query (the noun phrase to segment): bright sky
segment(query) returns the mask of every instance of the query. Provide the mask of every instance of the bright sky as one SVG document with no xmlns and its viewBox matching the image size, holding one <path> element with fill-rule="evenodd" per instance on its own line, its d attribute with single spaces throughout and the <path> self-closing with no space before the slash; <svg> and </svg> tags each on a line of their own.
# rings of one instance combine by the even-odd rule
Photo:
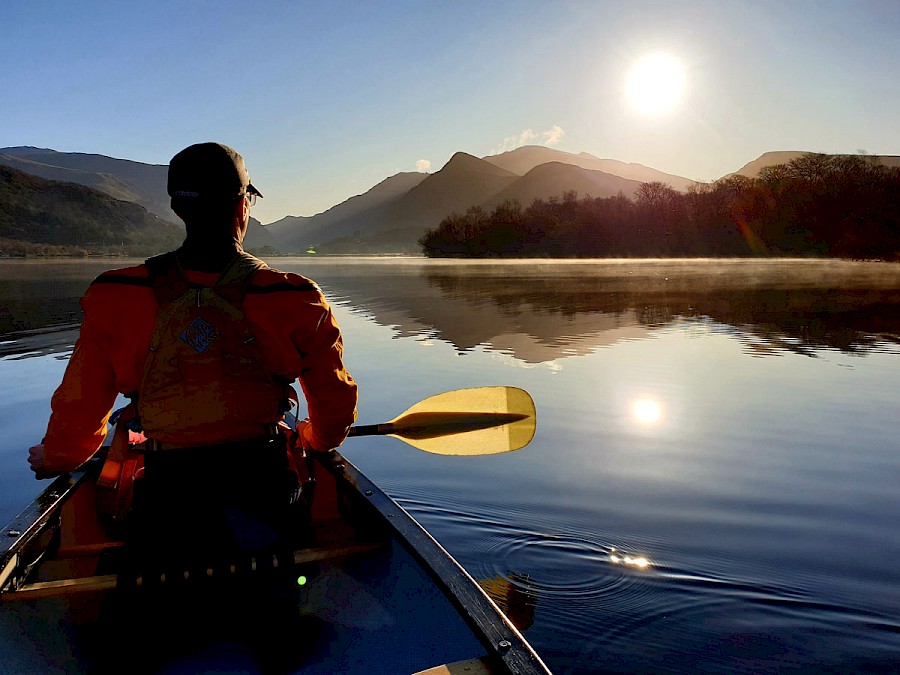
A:
<svg viewBox="0 0 900 675">
<path fill-rule="evenodd" d="M 164 164 L 180 149 L 194 142 L 218 139 L 244 154 L 253 180 L 266 196 L 253 211 L 264 224 L 289 215 L 313 215 L 401 171 L 437 170 L 458 150 L 482 157 L 528 143 L 637 163 L 697 180 L 714 180 L 771 150 L 803 150 L 836 153 L 900 154 L 900 4 L 895 0 L 737 0 L 634 2 L 522 0 L 433 0 L 233 2 L 225 0 L 79 1 L 32 0 L 4 3 L 0 20 L 0 146 L 29 145 Z"/>
</svg>

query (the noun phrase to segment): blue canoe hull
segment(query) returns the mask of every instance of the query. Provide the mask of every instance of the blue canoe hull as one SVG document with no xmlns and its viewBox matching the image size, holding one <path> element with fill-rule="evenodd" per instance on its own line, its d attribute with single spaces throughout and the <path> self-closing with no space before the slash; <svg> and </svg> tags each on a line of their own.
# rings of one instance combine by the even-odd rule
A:
<svg viewBox="0 0 900 675">
<path fill-rule="evenodd" d="M 0 552 L 0 646 L 4 672 L 214 672 L 383 673 L 453 672 L 442 665 L 466 661 L 466 672 L 549 673 L 527 641 L 485 592 L 411 516 L 338 453 L 317 461 L 312 514 L 310 545 L 294 552 L 290 560 L 245 561 L 238 569 L 197 571 L 160 578 L 125 575 L 116 563 L 122 546 L 96 514 L 95 481 L 100 468 L 96 461 L 75 474 L 57 479 L 37 500 L 6 526 Z"/>
</svg>

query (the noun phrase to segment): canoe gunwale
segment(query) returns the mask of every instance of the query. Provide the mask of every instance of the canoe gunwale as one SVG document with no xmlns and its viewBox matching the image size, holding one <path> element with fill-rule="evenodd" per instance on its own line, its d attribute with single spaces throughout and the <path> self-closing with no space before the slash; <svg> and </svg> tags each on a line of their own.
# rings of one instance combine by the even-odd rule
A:
<svg viewBox="0 0 900 675">
<path fill-rule="evenodd" d="M 421 565 L 463 618 L 487 651 L 493 662 L 501 664 L 509 673 L 547 674 L 551 672 L 531 646 L 505 614 L 462 566 L 413 516 L 369 479 L 351 462 L 334 451 L 334 467 L 343 472 L 345 481 L 351 485 L 379 512 L 398 540 Z"/>
<path fill-rule="evenodd" d="M 37 552 L 32 559 L 27 559 L 25 555 L 31 544 L 47 531 L 65 503 L 84 481 L 99 474 L 100 460 L 92 460 L 71 474 L 64 474 L 58 477 L 34 499 L 31 503 L 4 526 L 2 532 L 3 539 L 0 543 L 0 593 L 23 579 L 34 565 L 40 562 L 44 551 Z"/>
</svg>

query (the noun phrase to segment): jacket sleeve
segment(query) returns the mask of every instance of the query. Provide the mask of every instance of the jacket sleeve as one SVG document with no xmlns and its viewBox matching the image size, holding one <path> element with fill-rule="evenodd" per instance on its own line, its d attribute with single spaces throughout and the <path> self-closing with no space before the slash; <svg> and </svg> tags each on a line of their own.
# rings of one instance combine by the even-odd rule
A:
<svg viewBox="0 0 900 675">
<path fill-rule="evenodd" d="M 52 397 L 51 406 L 52 411 L 44 441 L 44 467 L 50 472 L 65 472 L 73 470 L 90 458 L 102 444 L 107 432 L 107 423 L 117 395 L 114 372 L 110 356 L 110 340 L 96 324 L 85 297 L 81 304 L 86 312 L 80 335 L 65 372 L 62 382 Z"/>
<path fill-rule="evenodd" d="M 324 312 L 314 333 L 298 347 L 303 361 L 303 369 L 299 378 L 307 403 L 312 433 L 311 443 L 319 451 L 338 447 L 343 442 L 351 425 L 356 419 L 357 385 L 343 363 L 343 342 L 340 330 L 330 308 L 323 300 L 322 305 Z"/>
</svg>

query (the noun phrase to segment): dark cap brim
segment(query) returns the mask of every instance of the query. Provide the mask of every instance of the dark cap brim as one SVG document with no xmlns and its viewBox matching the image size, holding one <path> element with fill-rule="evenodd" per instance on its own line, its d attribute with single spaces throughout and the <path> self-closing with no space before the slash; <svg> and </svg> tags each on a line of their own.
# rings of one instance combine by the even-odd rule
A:
<svg viewBox="0 0 900 675">
<path fill-rule="evenodd" d="M 246 193 L 255 195 L 260 198 L 264 198 L 262 194 L 252 183 L 248 183 L 246 189 Z"/>
</svg>

